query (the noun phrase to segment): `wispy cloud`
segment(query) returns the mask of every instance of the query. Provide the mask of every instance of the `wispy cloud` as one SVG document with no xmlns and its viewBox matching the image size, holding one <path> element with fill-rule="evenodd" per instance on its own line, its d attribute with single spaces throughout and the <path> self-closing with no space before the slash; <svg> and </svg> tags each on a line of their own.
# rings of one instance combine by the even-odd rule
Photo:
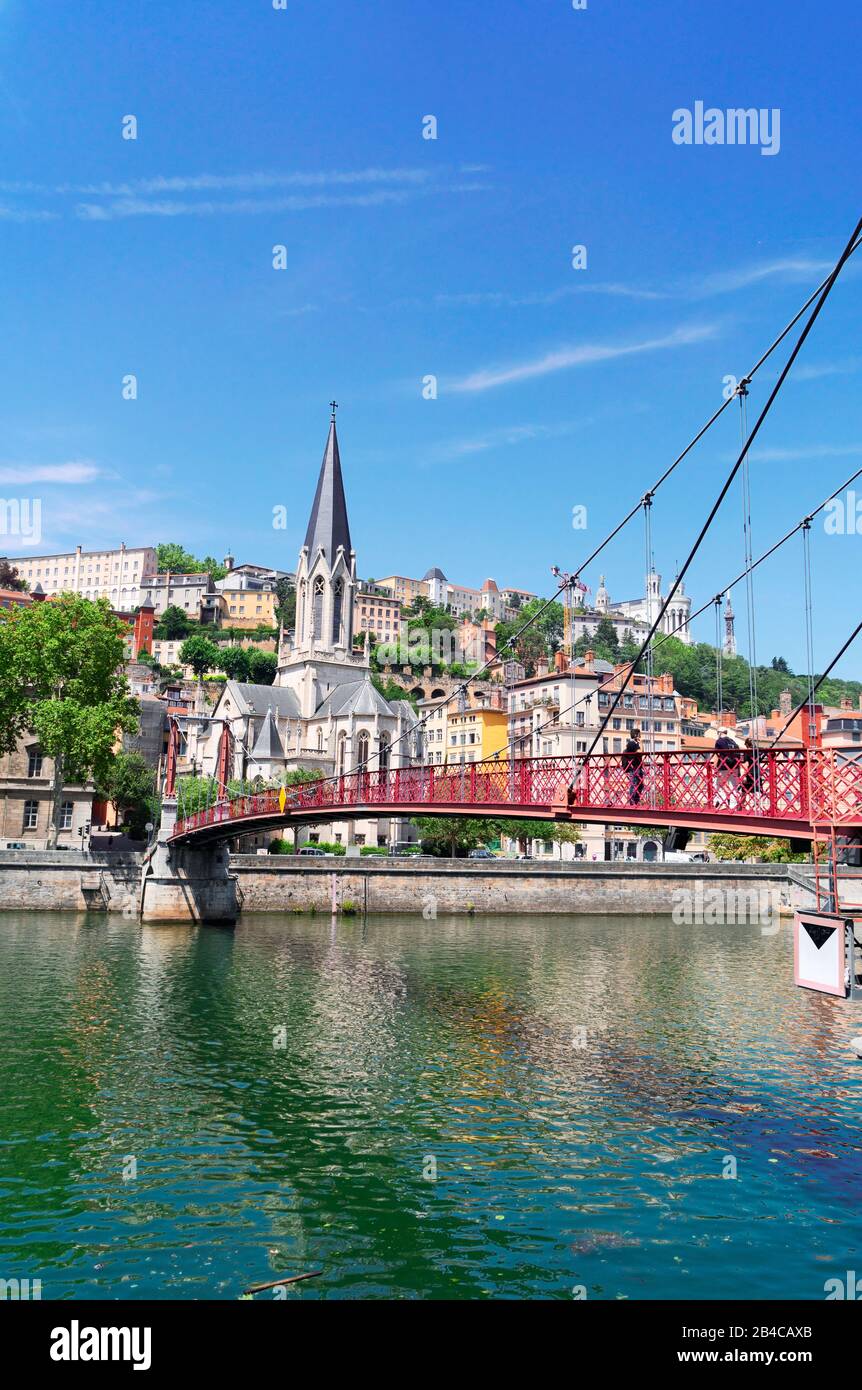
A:
<svg viewBox="0 0 862 1390">
<path fill-rule="evenodd" d="M 0 484 L 30 485 L 35 483 L 50 484 L 69 484 L 78 485 L 93 482 L 100 474 L 100 470 L 93 462 L 80 460 L 51 465 L 34 464 L 28 463 L 0 464 Z"/>
<path fill-rule="evenodd" d="M 531 360 L 497 368 L 490 368 L 477 371 L 454 383 L 451 388 L 460 392 L 480 392 L 503 385 L 544 376 L 560 371 L 630 356 L 675 348 L 701 342 L 713 337 L 717 331 L 717 325 L 709 324 L 683 325 L 666 334 L 629 343 L 607 344 L 585 344 L 563 347 Z"/>
<path fill-rule="evenodd" d="M 665 292 L 613 282 L 591 282 L 583 280 L 574 285 L 561 286 L 551 290 L 519 294 L 501 291 L 483 291 L 442 294 L 435 295 L 434 303 L 439 307 L 479 306 L 504 307 L 525 307 L 550 305 L 567 298 L 584 294 L 591 294 L 651 301 L 668 298 Z"/>
<path fill-rule="evenodd" d="M 812 364 L 797 366 L 795 363 L 792 370 L 791 381 L 801 382 L 821 379 L 828 376 L 852 374 L 858 371 L 862 365 L 862 358 L 849 358 L 844 361 L 818 364 Z"/>
<path fill-rule="evenodd" d="M 825 445 L 819 444 L 790 447 L 760 447 L 755 443 L 752 447 L 752 459 L 756 458 L 759 462 L 788 462 L 808 459 L 854 457 L 862 454 L 862 444 L 840 445 Z M 727 459 L 736 456 L 728 454 Z"/>
<path fill-rule="evenodd" d="M 85 221 L 104 221 L 143 216 L 172 217 L 300 211 L 326 207 L 367 206 L 400 201 L 426 192 L 473 193 L 485 190 L 487 184 L 463 181 L 463 177 L 486 171 L 483 166 L 452 166 L 434 171 L 421 167 L 384 168 L 373 166 L 355 170 L 308 170 L 160 175 L 123 182 L 40 183 L 30 180 L 0 180 L 0 194 L 27 197 L 88 199 L 74 204 L 74 215 Z M 55 219 L 63 213 L 6 204 L 0 207 L 0 220 L 30 221 Z M 194 196 L 214 194 L 249 195 L 219 198 Z M 257 196 L 281 192 L 281 197 Z"/>
<path fill-rule="evenodd" d="M 432 447 L 431 453 L 435 461 L 444 462 L 477 455 L 493 450 L 515 446 L 538 439 L 548 439 L 562 437 L 584 428 L 589 423 L 585 418 L 576 422 L 551 425 L 541 423 L 500 427 L 484 434 L 444 442 Z"/>
<path fill-rule="evenodd" d="M 55 220 L 61 215 L 56 212 L 43 209 L 36 209 L 18 208 L 2 205 L 0 209 L 0 221 L 5 221 L 21 223 L 32 222 L 42 222 Z"/>
<path fill-rule="evenodd" d="M 688 293 L 693 297 L 706 297 L 733 292 L 750 287 L 769 279 L 778 278 L 794 280 L 807 280 L 825 276 L 832 268 L 833 262 L 801 257 L 788 257 L 711 274 L 698 282 L 689 284 Z"/>
<path fill-rule="evenodd" d="M 121 218 L 145 216 L 163 217 L 256 214 L 289 211 L 304 211 L 323 207 L 372 206 L 405 201 L 411 195 L 405 190 L 380 190 L 361 194 L 347 194 L 291 195 L 274 199 L 247 199 L 206 201 L 148 200 L 137 198 L 127 198 L 104 204 L 77 204 L 76 215 L 85 220 L 106 221 Z"/>
</svg>

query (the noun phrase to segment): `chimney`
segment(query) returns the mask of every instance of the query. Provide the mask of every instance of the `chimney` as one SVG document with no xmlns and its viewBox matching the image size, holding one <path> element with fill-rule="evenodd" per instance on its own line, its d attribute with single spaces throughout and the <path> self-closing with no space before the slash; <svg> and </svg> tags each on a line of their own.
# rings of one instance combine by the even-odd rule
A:
<svg viewBox="0 0 862 1390">
<path fill-rule="evenodd" d="M 791 691 L 787 690 L 782 690 L 779 696 L 779 713 L 781 717 L 785 719 L 789 717 L 793 708 L 792 697 Z"/>
<path fill-rule="evenodd" d="M 548 674 L 549 668 L 548 662 L 546 658 L 540 658 L 536 664 L 536 672 L 538 676 L 543 676 Z"/>
<path fill-rule="evenodd" d="M 841 711 L 852 711 L 853 707 L 851 699 L 847 697 L 842 697 L 840 704 Z"/>
<path fill-rule="evenodd" d="M 567 668 L 567 661 L 565 655 L 562 650 L 558 650 L 554 655 L 554 670 L 558 673 L 563 673 Z"/>
</svg>

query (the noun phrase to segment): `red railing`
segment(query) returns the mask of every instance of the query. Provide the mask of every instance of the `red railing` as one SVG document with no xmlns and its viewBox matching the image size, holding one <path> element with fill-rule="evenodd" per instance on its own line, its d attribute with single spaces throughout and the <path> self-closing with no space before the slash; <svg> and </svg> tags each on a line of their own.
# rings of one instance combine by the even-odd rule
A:
<svg viewBox="0 0 862 1390">
<path fill-rule="evenodd" d="M 571 759 L 544 758 L 474 764 L 412 767 L 358 772 L 285 788 L 285 804 L 282 812 L 279 788 L 241 796 L 184 816 L 175 826 L 174 837 L 227 823 L 277 818 L 319 810 L 412 808 L 433 807 L 443 810 L 468 806 L 499 815 L 526 809 L 558 813 L 567 808 L 576 821 L 579 813 L 607 813 L 609 821 L 624 818 L 623 813 L 660 813 L 659 823 L 673 824 L 675 817 L 767 822 L 812 825 L 862 825 L 862 751 L 854 749 L 769 751 L 753 766 L 722 767 L 715 752 L 691 751 L 645 754 L 639 771 L 630 767 L 621 753 Z"/>
</svg>

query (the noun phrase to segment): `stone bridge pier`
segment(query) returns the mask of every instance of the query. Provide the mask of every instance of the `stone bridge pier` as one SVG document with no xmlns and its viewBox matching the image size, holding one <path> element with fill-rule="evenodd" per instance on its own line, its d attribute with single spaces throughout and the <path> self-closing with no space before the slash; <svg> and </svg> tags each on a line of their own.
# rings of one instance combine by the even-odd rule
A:
<svg viewBox="0 0 862 1390">
<path fill-rule="evenodd" d="M 144 857 L 139 894 L 139 916 L 142 921 L 184 921 L 233 926 L 239 914 L 239 895 L 236 877 L 230 873 L 230 855 L 225 843 L 198 848 L 171 846 L 168 842 L 177 818 L 176 799 L 165 798 L 162 805 L 161 819 L 155 843 Z"/>
</svg>

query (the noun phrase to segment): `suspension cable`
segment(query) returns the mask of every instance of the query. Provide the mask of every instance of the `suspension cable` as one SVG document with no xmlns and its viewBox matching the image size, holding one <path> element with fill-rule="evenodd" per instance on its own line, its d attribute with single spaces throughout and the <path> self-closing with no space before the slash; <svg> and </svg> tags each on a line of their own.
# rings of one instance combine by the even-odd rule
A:
<svg viewBox="0 0 862 1390">
<path fill-rule="evenodd" d="M 832 289 L 862 230 L 861 217 L 818 298 L 750 434 L 744 444 L 741 453 L 729 473 L 671 589 L 636 658 L 638 663 L 658 628 L 666 610 L 695 557 L 750 449 L 774 403 L 794 363 L 830 294 Z M 592 754 L 620 701 L 631 676 L 630 671 L 615 698 L 587 753 Z"/>
<path fill-rule="evenodd" d="M 862 630 L 862 620 L 861 620 L 830 663 L 817 680 L 810 686 L 809 691 L 800 703 L 793 709 L 782 727 L 772 739 L 765 751 L 769 751 L 783 735 L 799 713 L 805 708 L 806 704 L 813 708 L 812 702 L 813 696 L 828 676 Z"/>
<path fill-rule="evenodd" d="M 785 545 L 836 498 L 862 476 L 861 466 L 826 497 L 806 516 L 763 552 L 752 564 L 751 568 L 756 569 Z M 654 645 L 657 649 L 678 632 L 684 630 L 687 624 L 701 616 L 712 605 L 721 599 L 721 594 L 709 600 L 674 627 L 662 635 Z M 747 570 L 743 570 L 724 586 L 722 593 L 728 593 L 745 579 Z M 594 692 L 590 692 L 574 702 L 571 707 L 572 711 L 579 705 L 585 703 L 589 706 Z M 619 672 L 615 670 L 614 675 L 597 687 L 597 691 L 603 690 L 618 678 Z M 533 733 L 512 738 L 513 747 L 531 737 Z M 550 720 L 533 732 L 538 733 L 554 721 Z M 495 755 L 490 755 L 481 762 L 496 761 Z M 558 716 L 568 713 L 569 709 L 561 709 Z M 638 663 L 637 658 L 627 666 L 633 667 Z"/>
<path fill-rule="evenodd" d="M 723 713 L 723 650 L 721 630 L 721 608 L 724 596 L 720 593 L 714 597 L 715 617 L 716 652 L 716 710 L 721 728 Z"/>
<path fill-rule="evenodd" d="M 810 519 L 806 518 L 802 525 L 804 596 L 806 658 L 808 689 L 808 725 L 809 741 L 813 743 L 815 735 L 814 693 L 813 612 L 810 536 Z"/>
<path fill-rule="evenodd" d="M 755 766 L 758 760 L 757 752 L 758 744 L 759 712 L 756 661 L 756 612 L 751 562 L 753 557 L 750 476 L 750 454 L 746 452 L 741 474 L 741 488 L 744 558 L 746 569 L 746 602 L 750 725 Z M 747 433 L 747 409 L 748 383 L 744 379 L 737 388 L 740 405 L 741 442 L 744 448 Z"/>
</svg>

